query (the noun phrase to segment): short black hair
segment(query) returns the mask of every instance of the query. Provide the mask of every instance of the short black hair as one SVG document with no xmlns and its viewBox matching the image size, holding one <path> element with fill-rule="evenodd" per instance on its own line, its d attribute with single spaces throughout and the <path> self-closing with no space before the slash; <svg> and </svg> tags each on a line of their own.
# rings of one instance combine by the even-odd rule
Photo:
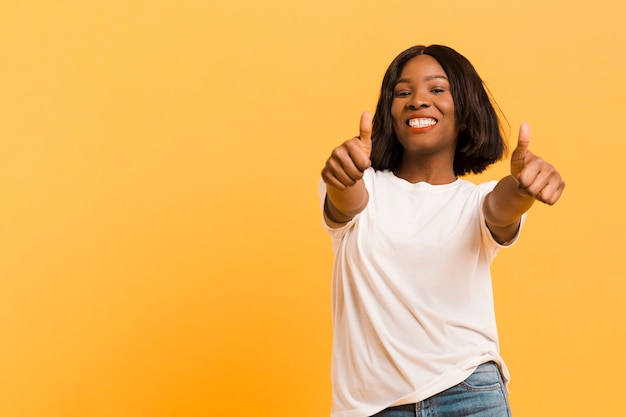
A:
<svg viewBox="0 0 626 417">
<path fill-rule="evenodd" d="M 384 76 L 379 99 L 373 121 L 371 162 L 373 168 L 379 170 L 394 169 L 402 162 L 403 148 L 395 134 L 391 112 L 394 90 L 404 67 L 409 60 L 419 55 L 429 55 L 439 63 L 448 77 L 455 110 L 455 118 L 459 132 L 453 166 L 455 175 L 460 176 L 470 173 L 479 173 L 498 160 L 502 158 L 506 151 L 506 144 L 495 104 L 482 80 L 472 64 L 463 56 L 450 47 L 439 45 L 424 46 L 416 45 L 402 52 L 392 61 Z"/>
</svg>

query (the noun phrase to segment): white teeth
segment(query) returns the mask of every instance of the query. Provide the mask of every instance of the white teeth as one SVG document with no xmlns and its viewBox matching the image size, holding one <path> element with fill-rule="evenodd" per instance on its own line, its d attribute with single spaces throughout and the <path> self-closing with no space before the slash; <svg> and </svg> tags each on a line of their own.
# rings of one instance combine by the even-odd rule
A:
<svg viewBox="0 0 626 417">
<path fill-rule="evenodd" d="M 430 118 L 417 118 L 413 119 L 410 119 L 408 123 L 409 123 L 409 126 L 416 128 L 422 128 L 426 127 L 431 126 L 437 123 L 438 122 L 434 119 Z"/>
</svg>

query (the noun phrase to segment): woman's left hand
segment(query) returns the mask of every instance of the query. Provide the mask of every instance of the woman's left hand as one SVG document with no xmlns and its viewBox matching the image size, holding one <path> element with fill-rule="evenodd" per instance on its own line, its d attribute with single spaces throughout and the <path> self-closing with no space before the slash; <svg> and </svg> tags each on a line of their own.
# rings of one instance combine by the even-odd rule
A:
<svg viewBox="0 0 626 417">
<path fill-rule="evenodd" d="M 558 171 L 553 166 L 534 154 L 528 149 L 530 140 L 530 130 L 528 124 L 522 123 L 519 133 L 517 146 L 511 156 L 511 174 L 519 185 L 518 190 L 522 195 L 531 196 L 537 200 L 552 206 L 561 196 L 565 187 L 565 183 Z"/>
</svg>

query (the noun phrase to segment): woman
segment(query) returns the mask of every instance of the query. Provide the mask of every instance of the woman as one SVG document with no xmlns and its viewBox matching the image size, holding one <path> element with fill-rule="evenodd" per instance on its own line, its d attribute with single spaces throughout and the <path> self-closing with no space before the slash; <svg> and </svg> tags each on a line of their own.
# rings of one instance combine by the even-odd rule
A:
<svg viewBox="0 0 626 417">
<path fill-rule="evenodd" d="M 333 272 L 333 322 L 334 334 L 332 367 L 333 401 L 332 417 L 398 416 L 435 415 L 439 417 L 476 416 L 510 416 L 506 390 L 508 372 L 499 352 L 489 266 L 499 250 L 516 242 L 527 211 L 536 200 L 552 205 L 560 198 L 565 185 L 557 170 L 530 151 L 528 125 L 521 125 L 517 146 L 511 156 L 511 174 L 499 180 L 476 185 L 458 178 L 470 172 L 479 173 L 502 157 L 506 149 L 497 115 L 478 74 L 468 60 L 449 47 L 436 45 L 411 47 L 396 57 L 386 71 L 373 123 L 368 112 L 361 116 L 360 135 L 336 147 L 324 166 L 320 191 L 325 226 L 333 238 L 335 261 Z"/>
</svg>

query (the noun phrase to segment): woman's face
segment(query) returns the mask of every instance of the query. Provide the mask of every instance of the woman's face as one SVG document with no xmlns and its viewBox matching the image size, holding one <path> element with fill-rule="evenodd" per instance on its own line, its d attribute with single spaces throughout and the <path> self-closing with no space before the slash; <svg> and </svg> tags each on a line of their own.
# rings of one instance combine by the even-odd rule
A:
<svg viewBox="0 0 626 417">
<path fill-rule="evenodd" d="M 432 154 L 443 150 L 454 154 L 458 132 L 455 119 L 454 104 L 449 81 L 445 72 L 437 60 L 428 55 L 419 55 L 406 62 L 394 90 L 391 112 L 395 134 L 406 152 L 422 154 Z"/>
</svg>

